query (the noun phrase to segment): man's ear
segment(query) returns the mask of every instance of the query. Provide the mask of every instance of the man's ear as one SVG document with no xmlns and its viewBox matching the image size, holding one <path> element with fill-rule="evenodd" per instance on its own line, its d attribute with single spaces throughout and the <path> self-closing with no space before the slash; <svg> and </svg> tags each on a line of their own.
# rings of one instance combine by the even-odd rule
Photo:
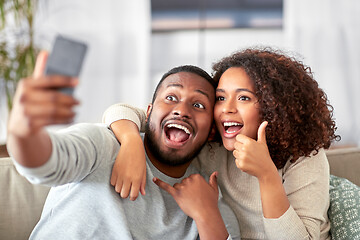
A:
<svg viewBox="0 0 360 240">
<path fill-rule="evenodd" d="M 148 122 L 148 119 L 152 109 L 152 104 L 149 104 L 147 108 L 146 119 L 145 121 Z"/>
</svg>

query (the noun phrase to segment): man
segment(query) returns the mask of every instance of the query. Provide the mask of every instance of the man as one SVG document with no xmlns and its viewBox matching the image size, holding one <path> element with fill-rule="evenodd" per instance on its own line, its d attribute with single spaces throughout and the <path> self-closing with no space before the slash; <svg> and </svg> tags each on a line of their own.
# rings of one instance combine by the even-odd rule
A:
<svg viewBox="0 0 360 240">
<path fill-rule="evenodd" d="M 194 168 L 190 166 L 191 160 L 206 142 L 212 121 L 214 100 L 214 85 L 211 78 L 199 68 L 193 67 L 176 68 L 160 82 L 154 95 L 153 103 L 149 105 L 147 115 L 148 127 L 144 137 L 144 145 L 147 156 L 147 179 L 153 179 L 161 188 L 151 182 L 147 183 L 146 196 L 141 196 L 135 201 L 120 198 L 109 182 L 112 167 L 120 147 L 114 135 L 105 125 L 95 124 L 79 124 L 55 133 L 46 131 L 44 127 L 50 124 L 70 123 L 74 115 L 71 108 L 78 103 L 73 97 L 59 93 L 56 88 L 76 86 L 78 80 L 60 76 L 43 76 L 47 56 L 47 52 L 41 52 L 38 58 L 33 77 L 24 80 L 20 83 L 15 96 L 13 110 L 10 116 L 8 130 L 8 146 L 18 171 L 34 183 L 39 183 L 53 186 L 46 201 L 41 218 L 29 239 L 194 239 L 200 236 L 201 239 L 224 239 L 239 238 L 238 224 L 231 210 L 218 199 L 218 191 L 215 174 L 210 177 L 209 183 L 199 176 Z M 219 212 L 224 216 L 225 225 Z M 196 189 L 202 190 L 200 195 Z M 171 184 L 166 184 L 159 179 Z"/>
</svg>

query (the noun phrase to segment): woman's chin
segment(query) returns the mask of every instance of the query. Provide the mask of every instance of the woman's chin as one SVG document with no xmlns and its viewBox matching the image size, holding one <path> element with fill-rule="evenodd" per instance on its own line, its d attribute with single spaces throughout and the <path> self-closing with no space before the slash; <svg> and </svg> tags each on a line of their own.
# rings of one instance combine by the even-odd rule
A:
<svg viewBox="0 0 360 240">
<path fill-rule="evenodd" d="M 234 147 L 235 139 L 233 140 L 227 139 L 223 139 L 223 145 L 225 148 L 226 149 L 229 151 L 233 151 L 235 149 Z"/>
</svg>

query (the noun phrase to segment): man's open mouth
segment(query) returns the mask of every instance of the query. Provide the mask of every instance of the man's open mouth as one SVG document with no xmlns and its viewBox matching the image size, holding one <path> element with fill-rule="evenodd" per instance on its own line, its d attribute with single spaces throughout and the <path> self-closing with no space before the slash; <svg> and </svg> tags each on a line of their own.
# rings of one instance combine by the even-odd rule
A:
<svg viewBox="0 0 360 240">
<path fill-rule="evenodd" d="M 237 122 L 224 122 L 223 124 L 225 132 L 229 134 L 238 132 L 243 126 L 243 125 Z"/>
<path fill-rule="evenodd" d="M 164 129 L 166 134 L 166 137 L 173 142 L 178 143 L 183 143 L 187 141 L 189 139 L 190 135 L 191 132 L 190 132 L 189 128 L 185 127 L 185 126 L 175 123 L 169 123 L 171 124 L 167 124 Z"/>
</svg>

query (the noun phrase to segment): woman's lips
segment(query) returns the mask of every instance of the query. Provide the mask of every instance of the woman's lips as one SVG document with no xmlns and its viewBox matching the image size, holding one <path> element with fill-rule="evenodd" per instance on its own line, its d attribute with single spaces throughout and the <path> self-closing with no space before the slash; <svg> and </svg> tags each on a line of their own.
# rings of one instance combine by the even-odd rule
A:
<svg viewBox="0 0 360 240">
<path fill-rule="evenodd" d="M 225 121 L 222 123 L 223 127 L 223 136 L 226 138 L 231 138 L 236 137 L 242 128 L 243 126 L 244 125 L 238 122 L 230 121 Z"/>
</svg>

